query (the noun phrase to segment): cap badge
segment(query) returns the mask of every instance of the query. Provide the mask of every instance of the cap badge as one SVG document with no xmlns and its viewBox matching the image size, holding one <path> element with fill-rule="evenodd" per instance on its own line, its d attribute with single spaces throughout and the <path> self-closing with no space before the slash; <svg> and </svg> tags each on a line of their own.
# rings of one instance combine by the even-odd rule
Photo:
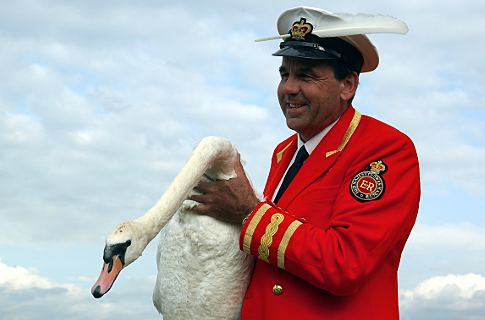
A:
<svg viewBox="0 0 485 320">
<path fill-rule="evenodd" d="M 384 179 L 380 176 L 385 173 L 387 169 L 387 167 L 382 160 L 377 160 L 369 163 L 367 170 L 362 171 L 356 174 L 353 178 L 350 185 L 350 190 L 353 197 L 358 200 L 363 202 L 367 201 L 376 200 L 380 198 L 384 193 L 385 188 L 385 184 Z"/>
<path fill-rule="evenodd" d="M 300 21 L 296 22 L 293 23 L 292 27 L 289 32 L 292 38 L 292 39 L 303 40 L 305 39 L 306 35 L 312 32 L 313 28 L 312 24 L 306 22 L 306 18 L 301 18 Z"/>
</svg>

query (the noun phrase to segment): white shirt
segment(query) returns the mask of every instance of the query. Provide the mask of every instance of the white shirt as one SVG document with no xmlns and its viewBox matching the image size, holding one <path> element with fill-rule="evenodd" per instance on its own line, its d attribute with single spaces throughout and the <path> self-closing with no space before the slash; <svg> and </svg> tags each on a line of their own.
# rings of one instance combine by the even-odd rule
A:
<svg viewBox="0 0 485 320">
<path fill-rule="evenodd" d="M 340 118 L 336 120 L 336 121 L 329 125 L 320 132 L 314 136 L 306 142 L 302 142 L 300 135 L 298 135 L 298 140 L 297 151 L 304 145 L 306 150 L 310 156 L 312 152 L 313 152 L 318 145 L 325 136 L 332 128 L 336 124 Z M 291 166 L 295 160 L 297 152 L 296 152 L 295 152 L 286 170 L 274 192 L 272 199 L 273 202 L 279 190 L 283 180 L 288 170 Z"/>
</svg>

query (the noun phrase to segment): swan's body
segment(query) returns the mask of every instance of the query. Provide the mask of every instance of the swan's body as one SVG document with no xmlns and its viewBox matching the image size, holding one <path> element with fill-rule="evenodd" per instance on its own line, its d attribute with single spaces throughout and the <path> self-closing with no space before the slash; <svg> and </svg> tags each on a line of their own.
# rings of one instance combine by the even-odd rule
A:
<svg viewBox="0 0 485 320">
<path fill-rule="evenodd" d="M 162 231 L 157 255 L 158 267 L 157 280 L 153 295 L 153 301 L 158 310 L 164 315 L 164 319 L 239 319 L 242 300 L 249 280 L 250 272 L 248 256 L 239 252 L 238 243 L 238 236 L 241 230 L 236 226 L 230 226 L 206 216 L 200 216 L 188 213 L 179 212 Z"/>
<path fill-rule="evenodd" d="M 147 213 L 131 222 L 126 222 L 118 226 L 107 237 L 104 255 L 105 265 L 98 280 L 93 287 L 92 292 L 95 297 L 100 297 L 108 291 L 121 270 L 139 257 L 149 242 L 162 230 L 157 255 L 158 274 L 153 296 L 154 304 L 165 320 L 176 319 L 239 319 L 242 300 L 250 277 L 252 259 L 240 250 L 238 245 L 240 226 L 224 223 L 209 217 L 190 213 L 191 201 L 184 201 L 204 175 L 212 179 L 229 179 L 235 175 L 234 166 L 238 152 L 227 139 L 213 137 L 209 137 L 202 140 L 187 163 L 161 198 Z"/>
</svg>

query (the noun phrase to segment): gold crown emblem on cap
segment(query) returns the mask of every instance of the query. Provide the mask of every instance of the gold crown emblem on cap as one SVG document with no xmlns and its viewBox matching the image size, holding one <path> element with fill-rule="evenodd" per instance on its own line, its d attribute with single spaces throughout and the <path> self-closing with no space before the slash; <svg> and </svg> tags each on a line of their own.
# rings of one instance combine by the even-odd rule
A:
<svg viewBox="0 0 485 320">
<path fill-rule="evenodd" d="M 370 162 L 369 168 L 370 166 L 370 170 L 377 174 L 381 174 L 380 173 L 385 171 L 386 169 L 386 167 L 381 160 L 377 160 L 379 161 L 375 161 L 371 163 Z"/>
<path fill-rule="evenodd" d="M 311 33 L 313 29 L 313 28 L 312 24 L 306 22 L 306 18 L 301 18 L 300 21 L 294 22 L 291 29 L 290 30 L 290 34 L 293 39 L 304 40 L 307 34 Z"/>
</svg>

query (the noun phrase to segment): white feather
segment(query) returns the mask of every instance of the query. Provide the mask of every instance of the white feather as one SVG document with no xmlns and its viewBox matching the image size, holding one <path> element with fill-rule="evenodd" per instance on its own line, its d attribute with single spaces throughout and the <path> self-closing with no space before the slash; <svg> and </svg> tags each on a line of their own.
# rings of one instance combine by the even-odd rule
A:
<svg viewBox="0 0 485 320">
<path fill-rule="evenodd" d="M 331 26 L 324 28 L 313 30 L 312 33 L 320 37 L 327 37 L 348 36 L 362 34 L 389 33 L 406 34 L 409 30 L 406 23 L 393 17 L 384 15 L 358 14 L 338 14 L 338 16 L 344 20 L 333 22 Z M 254 41 L 258 42 L 279 39 L 285 39 L 291 36 L 288 34 L 257 39 Z"/>
</svg>

